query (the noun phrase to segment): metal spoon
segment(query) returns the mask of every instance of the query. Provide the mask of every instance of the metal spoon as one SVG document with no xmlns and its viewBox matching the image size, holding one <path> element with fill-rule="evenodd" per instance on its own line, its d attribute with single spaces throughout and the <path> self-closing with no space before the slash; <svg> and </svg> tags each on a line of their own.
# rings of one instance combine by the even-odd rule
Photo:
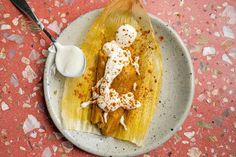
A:
<svg viewBox="0 0 236 157">
<path fill-rule="evenodd" d="M 81 49 L 73 45 L 63 45 L 63 49 L 71 50 L 71 54 L 70 53 L 66 53 L 60 52 L 61 53 L 56 53 L 56 58 L 55 60 L 57 69 L 63 76 L 70 77 L 77 77 L 81 76 L 84 72 L 86 67 L 86 59 Z M 53 37 L 46 29 L 43 24 L 37 17 L 29 6 L 25 0 L 11 0 L 11 1 L 16 7 L 18 9 L 33 21 L 38 25 L 40 29 L 44 32 L 53 43 L 53 44 L 55 47 L 56 52 L 59 51 L 60 48 L 62 48 L 62 45 L 57 42 L 56 41 Z M 80 64 L 75 64 L 78 66 L 74 67 L 73 68 L 73 72 L 71 73 L 67 71 L 67 72 L 64 71 L 66 70 L 61 67 L 68 67 L 68 66 L 66 62 L 58 62 L 60 59 L 60 61 L 66 58 L 67 57 L 69 57 L 69 54 L 80 58 L 75 58 L 83 62 Z M 70 64 L 70 68 L 72 66 L 74 66 Z M 73 50 L 74 55 L 72 53 Z"/>
</svg>

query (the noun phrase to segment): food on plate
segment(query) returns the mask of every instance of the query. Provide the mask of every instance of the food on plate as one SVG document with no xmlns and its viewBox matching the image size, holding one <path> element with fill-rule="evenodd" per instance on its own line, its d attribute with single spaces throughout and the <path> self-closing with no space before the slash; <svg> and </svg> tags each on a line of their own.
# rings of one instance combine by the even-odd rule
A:
<svg viewBox="0 0 236 157">
<path fill-rule="evenodd" d="M 162 82 L 162 59 L 161 54 L 149 17 L 137 0 L 114 0 L 107 6 L 97 18 L 89 30 L 85 39 L 81 46 L 87 58 L 87 68 L 84 75 L 78 78 L 66 78 L 64 86 L 64 90 L 62 98 L 61 109 L 61 114 L 63 126 L 67 129 L 93 133 L 97 134 L 101 134 L 123 140 L 129 141 L 139 146 L 142 146 L 146 135 L 155 112 Z"/>
</svg>

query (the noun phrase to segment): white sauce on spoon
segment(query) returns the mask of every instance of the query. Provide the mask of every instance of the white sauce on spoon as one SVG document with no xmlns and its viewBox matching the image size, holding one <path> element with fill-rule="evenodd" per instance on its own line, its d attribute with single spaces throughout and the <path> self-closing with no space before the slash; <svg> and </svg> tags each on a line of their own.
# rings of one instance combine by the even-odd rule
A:
<svg viewBox="0 0 236 157">
<path fill-rule="evenodd" d="M 83 51 L 79 48 L 73 45 L 61 45 L 61 44 L 57 42 L 53 44 L 55 44 L 54 48 L 49 48 L 49 51 L 53 51 L 56 52 L 56 56 L 55 61 L 57 69 L 63 76 L 70 77 L 78 77 L 82 75 L 85 69 L 86 65 L 86 60 L 84 56 Z M 56 49 L 55 51 L 55 47 L 56 45 Z"/>
</svg>

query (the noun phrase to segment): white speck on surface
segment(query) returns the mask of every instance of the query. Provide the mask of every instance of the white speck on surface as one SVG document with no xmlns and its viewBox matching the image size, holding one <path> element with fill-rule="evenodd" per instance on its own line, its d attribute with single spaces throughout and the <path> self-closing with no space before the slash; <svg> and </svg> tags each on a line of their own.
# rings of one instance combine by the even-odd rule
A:
<svg viewBox="0 0 236 157">
<path fill-rule="evenodd" d="M 62 18 L 62 22 L 65 23 L 67 23 L 67 19 L 66 18 Z"/>
<path fill-rule="evenodd" d="M 191 53 L 201 52 L 202 48 L 202 47 L 198 45 L 194 45 L 190 50 L 190 54 Z"/>
<path fill-rule="evenodd" d="M 201 102 L 202 101 L 207 97 L 203 94 L 200 94 L 197 99 Z"/>
<path fill-rule="evenodd" d="M 214 149 L 212 147 L 211 149 L 211 153 L 214 153 Z"/>
<path fill-rule="evenodd" d="M 220 33 L 219 32 L 215 32 L 214 34 L 216 37 L 220 37 Z"/>
<path fill-rule="evenodd" d="M 184 4 L 184 0 L 180 0 L 180 2 L 179 6 L 181 6 L 181 8 Z"/>
<path fill-rule="evenodd" d="M 233 123 L 235 130 L 236 128 L 236 122 L 235 120 L 234 125 Z"/>
<path fill-rule="evenodd" d="M 49 147 L 46 147 L 42 153 L 41 157 L 51 157 L 52 155 L 52 153 Z"/>
<path fill-rule="evenodd" d="M 218 96 L 219 90 L 218 89 L 214 89 L 212 92 L 212 95 L 216 96 L 217 94 Z"/>
<path fill-rule="evenodd" d="M 0 59 L 5 59 L 6 57 L 5 48 L 2 48 L 0 52 Z"/>
<path fill-rule="evenodd" d="M 213 14 L 213 12 L 210 16 L 211 19 L 216 19 L 216 14 Z"/>
<path fill-rule="evenodd" d="M 232 65 L 233 64 L 231 60 L 228 56 L 227 54 L 223 54 L 222 56 L 222 60 L 226 62 L 227 62 L 227 63 Z"/>
<path fill-rule="evenodd" d="M 224 36 L 230 38 L 234 39 L 235 37 L 233 32 L 230 27 L 226 26 L 223 26 L 223 30 Z"/>
<path fill-rule="evenodd" d="M 41 88 L 36 86 L 36 87 L 33 88 L 33 90 L 34 92 L 40 90 Z"/>
<path fill-rule="evenodd" d="M 66 15 L 67 14 L 63 13 L 59 16 L 62 17 L 66 17 Z"/>
<path fill-rule="evenodd" d="M 212 55 L 216 54 L 216 51 L 214 47 L 205 47 L 203 50 L 203 56 Z"/>
<path fill-rule="evenodd" d="M 30 60 L 28 58 L 24 57 L 22 57 L 21 60 L 21 62 L 28 65 L 29 63 L 30 65 Z"/>
<path fill-rule="evenodd" d="M 211 98 L 207 98 L 206 100 L 208 104 L 209 102 L 209 105 L 212 101 Z"/>
<path fill-rule="evenodd" d="M 9 106 L 3 101 L 1 104 L 2 111 L 4 111 L 9 110 Z"/>
<path fill-rule="evenodd" d="M 193 136 L 193 139 L 192 137 L 190 141 L 194 143 L 195 141 L 196 143 L 196 140 Z"/>
<path fill-rule="evenodd" d="M 187 155 L 190 157 L 200 157 L 202 153 L 199 149 L 200 148 L 195 147 L 191 147 L 193 148 L 188 149 L 188 151 Z"/>
<path fill-rule="evenodd" d="M 16 75 L 14 72 L 11 76 L 10 80 L 11 84 L 15 87 L 18 87 L 19 84 L 17 75 Z"/>
<path fill-rule="evenodd" d="M 232 48 L 229 52 L 229 56 L 234 57 L 232 58 L 236 59 L 236 48 Z"/>
<path fill-rule="evenodd" d="M 232 106 L 231 105 L 230 109 L 233 113 L 235 110 L 236 109 Z"/>
<path fill-rule="evenodd" d="M 189 141 L 184 141 L 186 140 L 182 141 L 183 144 L 189 144 Z"/>
<path fill-rule="evenodd" d="M 21 88 L 19 88 L 18 93 L 21 95 L 25 94 L 24 93 L 23 89 Z"/>
<path fill-rule="evenodd" d="M 30 133 L 30 137 L 35 138 L 37 137 L 37 132 L 35 131 L 31 132 Z"/>
<path fill-rule="evenodd" d="M 223 99 L 224 104 L 225 103 L 229 102 L 229 101 L 225 96 Z"/>
<path fill-rule="evenodd" d="M 43 39 L 40 39 L 40 45 L 44 47 L 46 43 L 47 42 Z"/>
<path fill-rule="evenodd" d="M 40 128 L 39 130 L 38 128 L 38 132 L 42 133 L 46 131 L 45 130 Z"/>
<path fill-rule="evenodd" d="M 190 17 L 191 21 L 194 21 L 195 19 L 195 17 L 191 16 Z"/>
<path fill-rule="evenodd" d="M 30 108 L 31 106 L 31 105 L 25 102 L 23 104 L 23 108 Z"/>
<path fill-rule="evenodd" d="M 4 15 L 3 13 L 3 18 L 7 18 L 11 16 L 10 15 L 9 13 L 5 13 Z"/>
<path fill-rule="evenodd" d="M 227 88 L 224 84 L 223 89 L 224 90 L 228 89 Z"/>
<path fill-rule="evenodd" d="M 11 26 L 7 24 L 2 24 L 1 26 L 1 30 L 6 30 L 11 29 Z"/>
<path fill-rule="evenodd" d="M 37 76 L 37 75 L 30 66 L 31 65 L 27 65 L 23 72 L 22 71 L 23 78 L 27 79 L 29 83 L 32 83 L 35 78 L 36 80 Z"/>
<path fill-rule="evenodd" d="M 40 128 L 40 122 L 32 115 L 28 115 L 25 121 L 24 120 L 23 129 L 25 134 L 26 134 L 31 131 L 35 129 Z"/>
<path fill-rule="evenodd" d="M 26 148 L 21 146 L 20 147 L 19 146 L 20 150 L 26 151 Z"/>
<path fill-rule="evenodd" d="M 228 6 L 228 4 L 229 3 L 225 2 L 221 5 L 224 7 Z"/>
<path fill-rule="evenodd" d="M 68 141 L 64 141 L 63 143 L 62 141 L 62 146 L 65 152 L 68 153 L 73 150 L 73 145 Z"/>
<path fill-rule="evenodd" d="M 227 6 L 226 6 L 222 14 L 223 17 L 228 17 L 229 21 L 228 19 L 227 24 L 232 24 L 232 25 L 236 24 L 236 12 L 234 7 L 229 5 Z"/>
<path fill-rule="evenodd" d="M 185 132 L 184 135 L 190 139 L 195 135 L 195 131 L 191 131 L 193 132 Z"/>
<path fill-rule="evenodd" d="M 54 6 L 59 7 L 60 7 L 60 2 L 58 1 L 54 1 Z"/>
<path fill-rule="evenodd" d="M 48 25 L 48 28 L 58 34 L 60 34 L 60 30 L 61 31 L 57 21 L 56 21 L 52 22 L 52 23 Z"/>
<path fill-rule="evenodd" d="M 53 145 L 52 148 L 54 153 L 57 152 L 58 147 L 55 145 Z"/>
<path fill-rule="evenodd" d="M 16 26 L 18 25 L 19 21 L 19 17 L 15 17 L 12 21 L 13 25 Z"/>
<path fill-rule="evenodd" d="M 44 24 L 49 24 L 49 21 L 46 19 L 44 19 L 42 20 Z"/>
</svg>

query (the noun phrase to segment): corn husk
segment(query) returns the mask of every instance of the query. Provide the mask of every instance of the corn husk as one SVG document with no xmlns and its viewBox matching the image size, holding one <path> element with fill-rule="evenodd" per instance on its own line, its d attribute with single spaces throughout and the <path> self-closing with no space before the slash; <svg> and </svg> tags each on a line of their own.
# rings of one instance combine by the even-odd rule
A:
<svg viewBox="0 0 236 157">
<path fill-rule="evenodd" d="M 88 33 L 84 42 L 81 46 L 86 56 L 88 65 L 85 74 L 79 78 L 67 78 L 65 82 L 63 96 L 61 105 L 61 109 L 63 124 L 65 128 L 75 130 L 94 133 L 99 133 L 97 130 L 98 127 L 103 135 L 114 137 L 118 139 L 125 140 L 132 142 L 139 146 L 143 145 L 144 140 L 155 112 L 160 92 L 162 80 L 162 59 L 161 54 L 149 17 L 137 0 L 114 0 L 104 9 L 100 16 L 98 16 Z M 129 49 L 131 52 L 132 56 L 139 56 L 140 58 L 139 62 L 141 75 L 140 76 L 136 74 L 134 69 L 131 65 L 124 68 L 119 76 L 113 82 L 112 87 L 122 94 L 131 91 L 134 92 L 135 98 L 141 102 L 142 106 L 137 109 L 127 111 L 121 108 L 108 114 L 108 122 L 105 124 L 103 117 L 103 111 L 95 104 L 84 109 L 80 107 L 81 103 L 90 99 L 91 95 L 91 89 L 103 75 L 107 58 L 102 51 L 102 47 L 104 43 L 115 39 L 116 30 L 123 24 L 129 24 L 135 27 L 138 32 L 138 36 L 135 42 Z M 124 115 L 128 130 L 126 130 L 120 125 L 119 120 L 122 115 Z M 133 91 L 133 85 L 135 81 L 137 84 L 137 90 Z"/>
</svg>

